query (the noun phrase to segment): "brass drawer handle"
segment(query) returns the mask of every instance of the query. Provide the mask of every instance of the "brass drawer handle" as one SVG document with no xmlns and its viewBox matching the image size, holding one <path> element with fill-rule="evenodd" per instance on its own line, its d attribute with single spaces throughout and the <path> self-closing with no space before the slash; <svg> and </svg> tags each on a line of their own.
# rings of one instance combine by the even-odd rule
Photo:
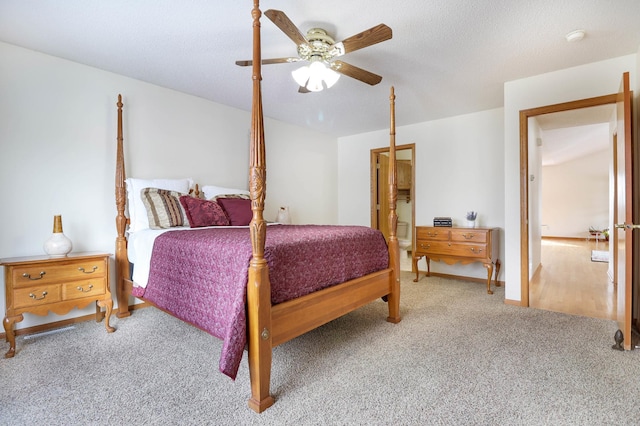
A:
<svg viewBox="0 0 640 426">
<path fill-rule="evenodd" d="M 431 237 L 434 237 L 438 235 L 438 232 L 435 232 L 427 231 L 427 235 Z"/>
<path fill-rule="evenodd" d="M 425 249 L 429 249 L 430 248 L 430 244 L 426 244 L 426 245 L 421 243 L 421 245 L 420 243 L 421 248 Z"/>
<path fill-rule="evenodd" d="M 35 300 L 44 300 L 48 293 L 47 291 L 43 291 L 42 293 L 42 297 L 38 298 L 35 294 L 31 293 L 30 292 L 29 297 Z"/>
<path fill-rule="evenodd" d="M 41 271 L 38 277 L 32 278 L 30 274 L 26 273 L 24 273 L 23 272 L 22 277 L 32 280 L 38 280 L 43 278 L 43 277 L 46 273 L 45 271 Z"/>
<path fill-rule="evenodd" d="M 94 272 L 98 269 L 98 266 L 94 266 L 92 270 L 90 271 L 86 271 L 83 267 L 79 267 L 78 270 L 86 274 L 90 274 Z"/>
<path fill-rule="evenodd" d="M 462 234 L 464 238 L 468 240 L 473 238 L 476 235 L 472 233 L 468 233 L 470 234 Z"/>
<path fill-rule="evenodd" d="M 480 253 L 484 250 L 480 248 L 476 249 L 475 247 L 471 247 L 470 250 L 474 253 L 476 253 L 477 250 L 477 253 Z"/>
<path fill-rule="evenodd" d="M 93 286 L 94 285 L 90 284 L 89 285 L 87 289 L 88 290 L 84 290 L 82 286 L 77 286 L 76 289 L 81 292 L 90 292 L 92 290 Z"/>
</svg>

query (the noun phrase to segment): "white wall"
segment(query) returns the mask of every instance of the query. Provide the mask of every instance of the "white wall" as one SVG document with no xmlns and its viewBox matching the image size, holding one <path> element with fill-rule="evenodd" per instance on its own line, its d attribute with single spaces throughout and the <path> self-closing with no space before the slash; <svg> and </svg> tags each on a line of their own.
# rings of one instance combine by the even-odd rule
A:
<svg viewBox="0 0 640 426">
<path fill-rule="evenodd" d="M 543 230 L 543 236 L 583 238 L 587 238 L 589 228 L 603 229 L 609 227 L 609 168 L 610 156 L 609 149 L 605 150 L 557 165 L 543 166 L 542 179 L 542 221 L 547 226 Z"/>
<path fill-rule="evenodd" d="M 124 99 L 124 132 L 127 175 L 133 177 L 192 177 L 198 183 L 247 188 L 248 180 L 250 113 L 125 77 L 0 42 L 0 179 L 6 206 L 0 210 L 0 258 L 44 254 L 42 244 L 51 233 L 54 214 L 61 214 L 65 233 L 73 242 L 75 251 L 95 251 L 114 252 L 116 208 L 114 198 L 117 94 L 122 92 Z M 336 223 L 336 139 L 297 127 L 266 119 L 268 184 L 265 217 L 274 220 L 279 205 L 289 205 L 295 222 Z M 27 314 L 17 328 L 25 327 L 91 313 L 92 307 L 81 311 L 74 310 L 65 316 L 39 317 Z M 3 275 L 0 282 L 0 313 L 5 311 Z"/>
<path fill-rule="evenodd" d="M 506 285 L 505 298 L 512 301 L 522 301 L 520 265 L 521 252 L 520 239 L 520 159 L 519 114 L 521 110 L 610 94 L 618 91 L 623 72 L 630 71 L 632 89 L 635 90 L 637 56 L 633 54 L 608 60 L 505 83 L 504 90 L 504 162 L 505 234 L 506 255 L 505 260 Z"/>
<path fill-rule="evenodd" d="M 501 240 L 504 226 L 503 163 L 503 109 L 495 109 L 487 111 L 407 126 L 399 126 L 396 130 L 396 144 L 401 145 L 415 142 L 415 215 L 416 225 L 432 225 L 434 216 L 451 216 L 455 224 L 464 225 L 466 212 L 470 210 L 478 211 L 478 226 L 500 227 Z M 370 149 L 389 146 L 389 130 L 338 138 L 339 194 L 339 223 L 370 225 Z M 449 265 L 433 262 L 431 268 L 436 272 L 480 278 L 486 278 L 486 270 L 481 264 L 463 265 Z M 396 91 L 397 114 L 401 112 L 402 94 Z M 427 270 L 423 259 L 418 267 L 423 270 Z M 501 259 L 504 258 L 504 246 L 501 242 Z"/>
<path fill-rule="evenodd" d="M 270 120 L 266 124 L 265 136 L 267 147 L 267 200 L 265 208 L 265 218 L 274 219 L 279 206 L 289 206 L 292 224 L 337 224 L 337 207 L 338 199 L 336 189 L 338 185 L 337 159 L 337 142 L 335 138 L 322 134 L 311 132 L 305 129 Z"/>
</svg>

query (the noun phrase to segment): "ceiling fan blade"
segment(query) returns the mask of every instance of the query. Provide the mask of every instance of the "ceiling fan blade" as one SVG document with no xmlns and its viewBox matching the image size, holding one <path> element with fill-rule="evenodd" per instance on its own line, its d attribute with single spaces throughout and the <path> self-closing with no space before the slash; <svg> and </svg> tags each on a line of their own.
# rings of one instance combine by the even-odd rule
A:
<svg viewBox="0 0 640 426">
<path fill-rule="evenodd" d="M 353 78 L 359 80 L 372 86 L 378 84 L 382 80 L 381 76 L 375 74 L 360 68 L 344 62 L 336 60 L 331 63 L 331 69 L 342 74 Z"/>
<path fill-rule="evenodd" d="M 300 31 L 286 15 L 284 12 L 278 10 L 270 9 L 263 13 L 279 28 L 297 45 L 308 43 L 304 35 Z"/>
<path fill-rule="evenodd" d="M 348 53 L 370 46 L 392 38 L 392 29 L 384 24 L 380 24 L 346 39 L 340 43 L 336 43 L 336 47 L 340 50 L 342 55 Z M 342 49 L 340 49 L 340 44 L 342 44 Z"/>
<path fill-rule="evenodd" d="M 287 63 L 298 62 L 303 60 L 297 57 L 287 57 L 285 58 L 281 58 L 265 59 L 260 62 L 264 65 L 270 64 Z M 240 66 L 251 66 L 254 62 L 251 60 L 239 60 L 234 63 Z"/>
</svg>

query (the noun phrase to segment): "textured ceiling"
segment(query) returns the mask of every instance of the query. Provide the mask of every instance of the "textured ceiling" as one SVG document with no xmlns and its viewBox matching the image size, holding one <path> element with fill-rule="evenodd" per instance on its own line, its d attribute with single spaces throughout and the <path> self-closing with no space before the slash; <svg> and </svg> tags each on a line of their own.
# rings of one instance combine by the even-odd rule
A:
<svg viewBox="0 0 640 426">
<path fill-rule="evenodd" d="M 611 104 L 540 115 L 535 117 L 541 129 L 541 158 L 543 166 L 558 165 L 571 160 L 595 153 L 601 153 L 609 148 L 609 124 L 615 110 L 615 105 Z"/>
<path fill-rule="evenodd" d="M 342 136 L 388 128 L 388 95 L 390 85 L 395 86 L 397 98 L 396 124 L 404 125 L 503 106 L 503 82 L 637 52 L 640 45 L 640 0 L 401 0 L 326 0 L 315 2 L 262 0 L 262 11 L 272 8 L 284 11 L 304 34 L 310 27 L 323 27 L 339 41 L 383 22 L 393 29 L 393 39 L 343 56 L 344 61 L 383 76 L 382 82 L 374 87 L 344 76 L 333 88 L 319 93 L 299 94 L 289 72 L 300 64 L 277 64 L 263 66 L 263 103 L 266 116 L 337 136 Z M 235 66 L 235 60 L 251 58 L 253 1 L 159 0 L 0 0 L 0 41 L 24 47 L 177 90 L 248 111 L 251 104 L 251 69 Z M 295 56 L 295 44 L 263 15 L 262 22 L 263 58 Z M 568 43 L 563 36 L 576 28 L 586 29 L 588 35 L 580 43 Z"/>
</svg>

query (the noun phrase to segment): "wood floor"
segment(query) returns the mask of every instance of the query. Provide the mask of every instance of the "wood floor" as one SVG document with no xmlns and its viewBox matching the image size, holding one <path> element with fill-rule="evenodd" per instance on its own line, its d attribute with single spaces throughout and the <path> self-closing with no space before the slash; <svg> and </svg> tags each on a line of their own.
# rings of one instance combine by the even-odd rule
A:
<svg viewBox="0 0 640 426">
<path fill-rule="evenodd" d="M 591 262 L 591 253 L 593 249 L 608 251 L 608 242 L 597 242 L 578 239 L 553 239 L 542 239 L 542 265 L 530 282 L 530 307 L 559 312 L 596 318 L 615 319 L 616 305 L 616 289 L 609 279 L 607 272 L 609 267 L 607 262 Z"/>
</svg>

